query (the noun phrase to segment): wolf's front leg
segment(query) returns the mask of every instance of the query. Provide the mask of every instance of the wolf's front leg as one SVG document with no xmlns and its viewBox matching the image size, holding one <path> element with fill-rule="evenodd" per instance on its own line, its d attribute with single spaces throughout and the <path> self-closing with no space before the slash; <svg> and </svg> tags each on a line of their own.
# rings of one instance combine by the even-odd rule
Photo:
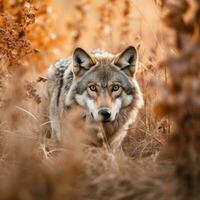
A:
<svg viewBox="0 0 200 200">
<path fill-rule="evenodd" d="M 120 132 L 116 134 L 116 135 L 112 140 L 110 144 L 112 152 L 115 154 L 115 153 L 120 154 L 124 153 L 123 152 L 122 147 L 122 143 L 124 139 L 127 134 L 127 131 L 125 130 L 121 131 L 118 131 Z"/>
<path fill-rule="evenodd" d="M 56 141 L 56 142 L 60 142 L 61 138 L 61 133 L 60 116 L 59 107 L 57 103 L 57 91 L 58 90 L 54 89 L 50 102 L 49 112 L 49 116 L 51 127 L 52 136 L 55 137 Z"/>
</svg>

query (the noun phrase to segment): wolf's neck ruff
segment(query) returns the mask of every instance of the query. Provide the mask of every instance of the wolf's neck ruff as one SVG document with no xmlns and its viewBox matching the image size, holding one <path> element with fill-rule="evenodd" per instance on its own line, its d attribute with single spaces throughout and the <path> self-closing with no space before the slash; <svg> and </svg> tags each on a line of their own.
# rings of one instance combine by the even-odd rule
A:
<svg viewBox="0 0 200 200">
<path fill-rule="evenodd" d="M 129 47 L 121 53 L 117 55 L 110 54 L 110 53 L 100 50 L 93 51 L 89 53 L 78 47 L 74 52 L 73 56 L 59 61 L 54 65 L 50 66 L 48 73 L 47 91 L 50 100 L 49 111 L 49 115 L 52 129 L 55 133 L 57 139 L 60 140 L 61 134 L 60 121 L 63 116 L 63 110 L 67 115 L 67 109 L 74 106 L 82 107 L 86 111 L 87 120 L 92 122 L 101 123 L 108 138 L 110 144 L 115 143 L 114 140 L 117 138 L 122 140 L 125 135 L 125 130 L 131 122 L 131 120 L 134 121 L 138 111 L 141 107 L 143 103 L 143 100 L 141 92 L 135 77 L 137 57 L 137 53 L 134 47 Z M 118 141 L 117 143 L 122 144 Z"/>
</svg>

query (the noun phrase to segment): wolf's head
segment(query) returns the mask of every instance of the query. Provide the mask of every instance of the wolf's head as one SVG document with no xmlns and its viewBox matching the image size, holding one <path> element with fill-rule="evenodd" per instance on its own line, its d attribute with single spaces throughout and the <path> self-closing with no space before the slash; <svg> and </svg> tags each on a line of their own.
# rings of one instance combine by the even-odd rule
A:
<svg viewBox="0 0 200 200">
<path fill-rule="evenodd" d="M 134 47 L 130 46 L 121 53 L 117 55 L 109 54 L 105 52 L 100 54 L 101 53 L 88 53 L 80 48 L 75 49 L 73 56 L 73 71 L 75 79 L 74 90 L 74 99 L 76 103 L 83 107 L 87 109 L 90 118 L 96 121 L 107 122 L 111 122 L 116 120 L 121 110 L 122 109 L 131 105 L 133 105 L 133 103 L 137 104 L 135 101 L 139 88 L 136 81 L 135 82 L 134 77 L 136 70 L 137 53 Z"/>
</svg>

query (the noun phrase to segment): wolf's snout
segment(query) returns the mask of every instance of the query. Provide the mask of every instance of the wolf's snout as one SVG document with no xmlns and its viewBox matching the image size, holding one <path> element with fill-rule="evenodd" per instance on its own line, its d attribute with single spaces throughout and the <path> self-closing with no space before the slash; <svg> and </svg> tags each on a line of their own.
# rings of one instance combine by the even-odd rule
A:
<svg viewBox="0 0 200 200">
<path fill-rule="evenodd" d="M 101 120 L 106 122 L 107 120 L 108 122 L 111 116 L 111 112 L 107 109 L 102 109 L 100 111 L 99 109 L 98 115 L 103 119 Z"/>
</svg>

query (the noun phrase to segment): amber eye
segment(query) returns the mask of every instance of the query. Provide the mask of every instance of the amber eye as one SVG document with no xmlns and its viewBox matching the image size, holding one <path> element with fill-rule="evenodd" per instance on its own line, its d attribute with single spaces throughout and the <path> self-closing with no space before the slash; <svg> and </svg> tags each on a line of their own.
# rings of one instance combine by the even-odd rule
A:
<svg viewBox="0 0 200 200">
<path fill-rule="evenodd" d="M 90 85 L 89 87 L 91 91 L 96 92 L 97 90 L 96 86 L 94 85 Z"/>
<path fill-rule="evenodd" d="M 120 88 L 120 86 L 118 85 L 114 85 L 112 88 L 112 92 L 115 92 L 119 90 Z"/>
</svg>

